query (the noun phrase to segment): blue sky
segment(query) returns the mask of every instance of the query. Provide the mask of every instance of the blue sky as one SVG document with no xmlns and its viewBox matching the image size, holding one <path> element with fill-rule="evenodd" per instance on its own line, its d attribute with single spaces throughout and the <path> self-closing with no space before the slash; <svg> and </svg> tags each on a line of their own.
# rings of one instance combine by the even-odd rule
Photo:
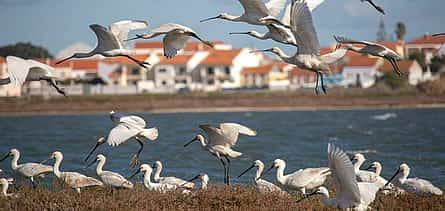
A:
<svg viewBox="0 0 445 211">
<path fill-rule="evenodd" d="M 191 27 L 205 38 L 209 40 L 221 40 L 239 47 L 245 46 L 260 48 L 266 48 L 276 44 L 270 41 L 260 41 L 249 37 L 228 35 L 230 31 L 251 30 L 264 31 L 263 27 L 254 27 L 241 23 L 231 23 L 220 20 L 204 23 L 199 23 L 200 19 L 216 15 L 221 12 L 226 12 L 236 15 L 243 11 L 237 0 L 100 0 L 0 0 L 0 20 L 2 27 L 0 34 L 0 46 L 22 41 L 29 42 L 46 47 L 53 54 L 72 43 L 80 41 L 95 46 L 95 37 L 87 25 L 94 23 L 106 25 L 114 21 L 125 19 L 144 19 L 150 22 L 151 27 L 168 22 L 174 22 Z M 393 33 L 396 22 L 403 21 L 407 26 L 407 40 L 426 32 L 432 33 L 445 31 L 445 15 L 443 11 L 445 0 L 373 0 L 386 9 L 387 15 L 381 16 L 373 9 L 359 0 L 326 0 L 313 14 L 317 31 L 322 45 L 332 43 L 332 35 L 336 34 L 358 39 L 374 40 L 380 18 L 384 19 L 388 35 Z"/>
</svg>

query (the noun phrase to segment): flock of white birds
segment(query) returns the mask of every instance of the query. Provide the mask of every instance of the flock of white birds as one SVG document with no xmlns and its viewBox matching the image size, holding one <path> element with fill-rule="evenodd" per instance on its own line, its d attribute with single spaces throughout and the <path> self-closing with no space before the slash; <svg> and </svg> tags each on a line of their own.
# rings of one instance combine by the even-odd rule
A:
<svg viewBox="0 0 445 211">
<path fill-rule="evenodd" d="M 421 195 L 442 195 L 442 191 L 426 180 L 408 177 L 410 170 L 407 164 L 402 164 L 391 179 L 387 180 L 380 176 L 382 165 L 376 161 L 366 170 L 359 169 L 365 160 L 363 154 L 356 154 L 353 158 L 355 165 L 341 148 L 328 144 L 328 166 L 324 167 L 301 169 L 285 176 L 286 162 L 277 158 L 267 172 L 275 168 L 277 185 L 263 179 L 264 164 L 259 160 L 254 161 L 252 165 L 238 176 L 240 177 L 255 167 L 257 171 L 252 181 L 260 193 L 275 192 L 285 194 L 294 191 L 301 192 L 306 198 L 315 194 L 321 194 L 323 203 L 329 206 L 339 208 L 352 208 L 356 210 L 365 210 L 374 200 L 376 194 L 380 189 L 386 194 L 401 194 L 409 192 Z M 401 57 L 387 47 L 367 41 L 356 41 L 348 38 L 333 36 L 339 45 L 333 53 L 319 55 L 319 43 L 312 20 L 312 11 L 324 0 L 294 0 L 285 8 L 287 0 L 270 0 L 267 4 L 260 0 L 239 0 L 245 12 L 240 16 L 235 16 L 224 13 L 201 21 L 202 22 L 214 19 L 221 19 L 268 27 L 268 33 L 262 34 L 254 31 L 246 32 L 235 32 L 230 34 L 245 34 L 261 39 L 270 39 L 297 47 L 296 52 L 293 56 L 287 56 L 280 48 L 272 48 L 260 51 L 269 51 L 275 53 L 286 62 L 314 72 L 321 81 L 322 90 L 326 92 L 322 75 L 330 70 L 328 65 L 342 58 L 348 50 L 381 57 L 390 61 L 397 73 L 401 74 L 397 62 Z M 145 140 L 156 141 L 159 131 L 155 128 L 148 128 L 144 118 L 133 115 L 126 116 L 111 111 L 110 118 L 116 124 L 107 136 L 100 138 L 85 159 L 86 163 L 98 147 L 106 143 L 113 147 L 120 145 L 129 140 L 136 140 L 141 146 L 130 161 L 130 167 L 141 166 L 129 179 L 115 172 L 103 170 L 107 158 L 100 153 L 87 167 L 97 164 L 96 171 L 98 179 L 75 172 L 59 171 L 64 155 L 56 150 L 48 159 L 39 163 L 29 163 L 17 164 L 21 153 L 16 149 L 11 149 L 1 161 L 11 157 L 11 166 L 12 170 L 30 179 L 33 187 L 37 186 L 39 177 L 52 173 L 67 185 L 80 193 L 81 188 L 93 186 L 106 186 L 116 188 L 134 188 L 134 183 L 129 180 L 139 173 L 144 173 L 143 185 L 149 190 L 162 192 L 175 191 L 189 193 L 196 189 L 193 179 L 201 179 L 201 189 L 206 189 L 209 181 L 208 174 L 202 173 L 190 180 L 173 177 L 161 177 L 162 165 L 161 161 L 156 161 L 153 166 L 146 164 L 139 165 L 139 156 L 143 149 Z M 125 56 L 145 68 L 151 64 L 132 58 L 133 51 L 125 48 L 127 40 L 140 39 L 149 39 L 163 35 L 164 51 L 165 57 L 172 58 L 182 49 L 189 38 L 193 37 L 207 45 L 213 47 L 211 43 L 200 38 L 197 33 L 188 27 L 173 23 L 163 24 L 146 33 L 139 34 L 134 38 L 128 39 L 129 30 L 143 29 L 148 27 L 147 21 L 125 20 L 111 24 L 109 28 L 96 24 L 90 25 L 97 38 L 97 46 L 90 53 L 76 53 L 72 56 L 62 60 L 58 63 L 75 58 L 87 58 L 98 54 L 107 57 Z M 257 132 L 249 127 L 235 123 L 221 123 L 218 128 L 207 124 L 198 126 L 206 133 L 207 138 L 200 134 L 183 146 L 185 147 L 196 141 L 201 145 L 202 149 L 215 156 L 224 167 L 224 183 L 230 185 L 230 160 L 243 154 L 231 148 L 236 144 L 239 135 L 256 136 Z M 27 81 L 47 80 L 60 94 L 66 95 L 63 89 L 59 88 L 52 73 L 53 68 L 35 61 L 9 56 L 7 60 L 10 78 L 0 80 L 0 84 L 10 84 L 20 85 Z M 8 185 L 15 181 L 0 170 L 1 195 L 19 197 L 8 192 Z M 329 177 L 335 183 L 336 198 L 330 197 L 328 189 L 324 186 Z M 383 9 L 370 0 L 361 0 L 369 3 L 377 10 L 384 14 Z M 284 9 L 284 17 L 279 21 L 278 16 Z M 50 160 L 54 160 L 53 166 L 45 165 Z M 154 170 L 153 181 L 151 176 Z"/>
</svg>

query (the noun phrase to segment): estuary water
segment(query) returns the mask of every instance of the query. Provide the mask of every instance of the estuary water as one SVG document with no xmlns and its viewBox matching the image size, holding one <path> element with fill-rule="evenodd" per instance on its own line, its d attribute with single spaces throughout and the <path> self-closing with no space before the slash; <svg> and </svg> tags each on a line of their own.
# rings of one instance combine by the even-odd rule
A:
<svg viewBox="0 0 445 211">
<path fill-rule="evenodd" d="M 215 124 L 222 122 L 239 122 L 259 131 L 257 137 L 240 136 L 237 144 L 234 149 L 244 154 L 237 159 L 232 159 L 231 178 L 233 183 L 250 183 L 255 171 L 253 171 L 240 178 L 236 176 L 251 165 L 252 161 L 259 159 L 263 161 L 268 169 L 274 159 L 281 158 L 287 162 L 286 174 L 301 168 L 327 166 L 327 143 L 333 142 L 351 154 L 359 152 L 364 154 L 367 159 L 363 167 L 367 167 L 373 161 L 380 161 L 383 166 L 383 176 L 388 177 L 392 175 L 400 163 L 405 162 L 411 167 L 411 177 L 420 177 L 430 180 L 441 187 L 445 187 L 445 109 L 385 109 L 371 110 L 334 110 L 267 112 L 188 113 L 138 113 L 152 126 L 158 127 L 160 135 L 156 142 L 147 141 L 140 162 L 152 164 L 157 160 L 162 161 L 164 166 L 163 175 L 190 178 L 201 172 L 209 174 L 211 183 L 223 183 L 223 171 L 221 163 L 207 152 L 203 151 L 197 141 L 186 148 L 182 146 L 198 133 L 203 133 L 197 125 L 206 123 Z M 95 143 L 98 137 L 106 135 L 113 126 L 107 113 L 91 114 L 0 116 L 0 157 L 11 148 L 20 149 L 22 157 L 18 162 L 39 162 L 47 158 L 55 150 L 63 152 L 64 158 L 61 169 L 79 171 L 88 175 L 95 176 L 94 168 L 84 170 L 84 158 Z M 128 162 L 139 146 L 134 140 L 115 148 L 104 145 L 98 150 L 108 157 L 104 169 L 120 172 L 126 177 L 136 171 L 128 167 Z M 0 163 L 0 168 L 11 174 L 10 159 Z M 264 177 L 274 181 L 275 170 Z M 51 182 L 52 175 L 44 181 Z M 134 180 L 141 180 L 140 176 Z"/>
</svg>

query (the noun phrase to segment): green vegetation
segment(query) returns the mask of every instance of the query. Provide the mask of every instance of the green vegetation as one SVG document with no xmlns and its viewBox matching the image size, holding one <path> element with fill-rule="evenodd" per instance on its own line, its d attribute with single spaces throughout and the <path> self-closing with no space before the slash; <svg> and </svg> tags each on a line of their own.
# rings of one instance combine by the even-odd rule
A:
<svg viewBox="0 0 445 211">
<path fill-rule="evenodd" d="M 53 57 L 49 52 L 48 50 L 42 47 L 33 45 L 34 44 L 28 43 L 23 43 L 19 42 L 19 43 L 11 45 L 0 47 L 0 56 L 4 57 L 9 56 L 16 56 L 27 59 L 36 58 L 51 58 Z"/>
<path fill-rule="evenodd" d="M 408 84 L 407 78 L 404 74 L 401 78 L 398 74 L 392 71 L 390 72 L 385 73 L 382 79 L 390 88 L 394 89 L 398 89 L 409 85 Z"/>
</svg>

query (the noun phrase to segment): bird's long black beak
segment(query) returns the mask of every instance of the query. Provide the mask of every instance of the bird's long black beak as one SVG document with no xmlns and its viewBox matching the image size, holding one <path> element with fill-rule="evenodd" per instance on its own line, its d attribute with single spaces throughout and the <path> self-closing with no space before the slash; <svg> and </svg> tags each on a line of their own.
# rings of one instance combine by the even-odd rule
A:
<svg viewBox="0 0 445 211">
<path fill-rule="evenodd" d="M 71 56 L 67 58 L 61 60 L 57 62 L 56 63 L 56 64 L 60 64 L 64 62 L 73 58 L 75 57 L 73 56 L 75 55 Z"/>
<path fill-rule="evenodd" d="M 89 153 L 85 159 L 84 160 L 86 163 L 90 157 L 97 148 L 104 143 L 105 143 L 105 141 L 101 142 L 103 141 L 98 141 L 93 148 Z"/>
<path fill-rule="evenodd" d="M 241 173 L 238 177 L 239 178 L 250 170 L 255 167 L 255 165 L 251 165 L 251 166 Z"/>
<path fill-rule="evenodd" d="M 395 173 L 388 181 L 384 186 L 385 188 L 388 184 L 392 183 L 391 182 L 397 175 L 400 171 L 400 168 L 398 168 L 398 169 Z"/>
<path fill-rule="evenodd" d="M 87 169 L 95 163 L 97 162 L 97 159 L 94 160 L 87 165 L 84 169 Z"/>
<path fill-rule="evenodd" d="M 186 181 L 191 182 L 192 182 L 199 178 L 201 176 L 199 174 L 194 177 Z"/>
<path fill-rule="evenodd" d="M 134 40 L 143 38 L 143 36 L 138 34 L 136 34 L 136 37 L 132 38 L 131 38 L 124 40 L 125 42 Z"/>
<path fill-rule="evenodd" d="M 40 162 L 39 164 L 45 164 L 50 160 L 52 159 L 52 156 L 49 157 L 49 158 Z"/>
<path fill-rule="evenodd" d="M 246 34 L 246 35 L 250 33 L 248 32 L 230 32 L 229 35 L 233 35 Z"/>
<path fill-rule="evenodd" d="M 310 198 L 310 197 L 315 195 L 319 193 L 316 191 L 313 192 L 304 196 L 300 199 L 295 202 L 298 203 L 306 199 Z"/>
<path fill-rule="evenodd" d="M 221 15 L 217 15 L 219 16 L 211 17 L 206 19 L 200 20 L 201 23 L 216 19 L 221 18 Z"/>
<path fill-rule="evenodd" d="M 270 171 L 275 167 L 273 163 L 270 168 L 265 171 L 265 174 L 269 172 Z"/>
<path fill-rule="evenodd" d="M 194 139 L 188 142 L 183 146 L 186 147 L 198 139 L 197 138 L 196 136 Z"/>
<path fill-rule="evenodd" d="M 141 169 L 139 169 L 141 168 L 137 169 L 137 171 L 129 177 L 127 178 L 130 179 L 131 179 L 139 173 L 140 173 Z"/>
<path fill-rule="evenodd" d="M 369 170 L 373 168 L 373 165 L 368 166 L 366 169 L 363 170 Z"/>
<path fill-rule="evenodd" d="M 10 153 L 7 153 L 0 161 L 1 162 L 8 158 L 10 155 Z"/>
<path fill-rule="evenodd" d="M 263 52 L 267 52 L 273 50 L 271 49 L 266 49 L 262 50 L 255 50 L 249 52 L 251 53 Z"/>
</svg>

